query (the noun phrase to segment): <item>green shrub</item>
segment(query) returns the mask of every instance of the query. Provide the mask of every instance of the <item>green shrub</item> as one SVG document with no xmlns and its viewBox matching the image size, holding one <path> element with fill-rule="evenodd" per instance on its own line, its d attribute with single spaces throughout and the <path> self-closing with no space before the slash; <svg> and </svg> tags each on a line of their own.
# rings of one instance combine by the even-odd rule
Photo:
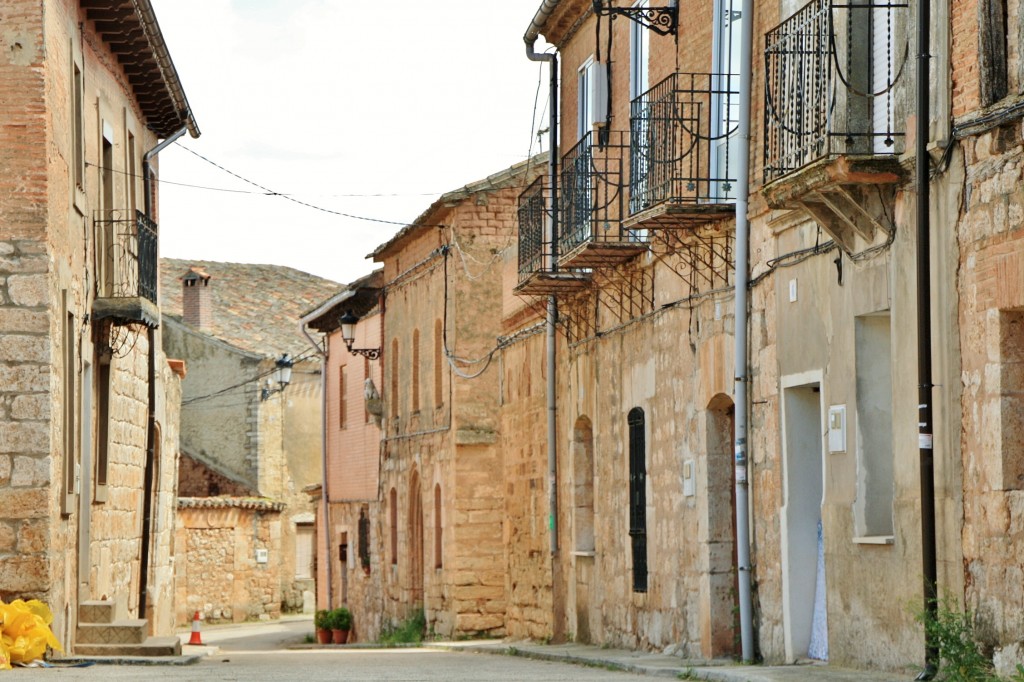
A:
<svg viewBox="0 0 1024 682">
<path fill-rule="evenodd" d="M 418 644 L 422 642 L 426 625 L 425 614 L 423 610 L 419 609 L 408 619 L 397 625 L 389 625 L 382 628 L 379 640 L 381 644 Z"/>
<path fill-rule="evenodd" d="M 350 630 L 352 622 L 352 613 L 345 607 L 340 607 L 330 611 L 328 619 L 329 625 L 329 629 L 336 630 Z"/>
<path fill-rule="evenodd" d="M 319 630 L 330 629 L 330 611 L 326 610 L 317 610 L 314 616 L 314 627 Z"/>
</svg>

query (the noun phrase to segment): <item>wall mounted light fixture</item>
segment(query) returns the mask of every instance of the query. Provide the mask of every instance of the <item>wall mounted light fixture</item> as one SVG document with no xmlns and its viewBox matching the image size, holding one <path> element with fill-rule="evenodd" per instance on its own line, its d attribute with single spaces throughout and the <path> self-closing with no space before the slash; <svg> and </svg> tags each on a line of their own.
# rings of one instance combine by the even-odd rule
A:
<svg viewBox="0 0 1024 682">
<path fill-rule="evenodd" d="M 349 308 L 339 319 L 341 330 L 342 338 L 350 354 L 363 356 L 371 360 L 379 359 L 381 352 L 381 348 L 370 348 L 362 349 L 353 347 L 355 335 L 355 326 L 360 319 Z"/>
<path fill-rule="evenodd" d="M 289 385 L 291 378 L 292 370 L 294 363 L 289 354 L 285 353 L 275 361 L 275 368 L 262 389 L 261 394 L 261 401 L 265 401 L 272 395 L 283 391 Z"/>
<path fill-rule="evenodd" d="M 635 6 L 622 8 L 610 6 L 613 0 L 593 0 L 593 11 L 599 16 L 610 16 L 614 19 L 618 16 L 625 16 L 631 20 L 656 32 L 661 35 L 673 35 L 677 33 L 678 25 L 678 0 L 669 0 L 668 6 L 660 7 Z"/>
</svg>

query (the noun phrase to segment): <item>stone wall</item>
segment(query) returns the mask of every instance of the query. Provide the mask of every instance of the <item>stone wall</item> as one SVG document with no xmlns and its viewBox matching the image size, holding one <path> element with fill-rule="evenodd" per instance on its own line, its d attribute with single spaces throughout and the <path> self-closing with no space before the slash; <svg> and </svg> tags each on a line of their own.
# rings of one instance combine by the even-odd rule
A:
<svg viewBox="0 0 1024 682">
<path fill-rule="evenodd" d="M 179 498 L 174 550 L 178 558 L 176 580 L 176 620 L 179 627 L 188 624 L 197 610 L 210 622 L 241 622 L 279 618 L 281 614 L 280 554 L 281 550 L 281 504 L 257 499 Z M 263 562 L 262 552 L 267 553 Z"/>
</svg>

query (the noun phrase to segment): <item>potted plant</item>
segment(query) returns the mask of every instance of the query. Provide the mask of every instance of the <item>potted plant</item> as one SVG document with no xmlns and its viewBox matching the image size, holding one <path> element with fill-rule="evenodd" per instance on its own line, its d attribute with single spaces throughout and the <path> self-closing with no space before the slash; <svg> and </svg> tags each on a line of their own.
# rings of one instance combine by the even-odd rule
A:
<svg viewBox="0 0 1024 682">
<path fill-rule="evenodd" d="M 352 618 L 351 612 L 345 607 L 340 607 L 330 611 L 330 625 L 332 632 L 332 642 L 336 644 L 343 644 L 347 642 L 351 628 Z"/>
<path fill-rule="evenodd" d="M 330 611 L 326 610 L 317 610 L 314 616 L 314 624 L 316 631 L 317 644 L 327 644 L 331 643 L 332 637 Z"/>
</svg>

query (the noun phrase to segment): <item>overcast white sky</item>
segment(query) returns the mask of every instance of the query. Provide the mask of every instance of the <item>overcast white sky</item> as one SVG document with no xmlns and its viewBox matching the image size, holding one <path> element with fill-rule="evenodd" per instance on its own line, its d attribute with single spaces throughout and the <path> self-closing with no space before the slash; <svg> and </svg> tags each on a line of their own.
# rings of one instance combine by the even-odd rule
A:
<svg viewBox="0 0 1024 682">
<path fill-rule="evenodd" d="M 513 165 L 540 149 L 530 130 L 547 127 L 547 66 L 527 60 L 522 36 L 541 2 L 534 0 L 153 0 L 158 19 L 203 136 L 196 140 L 184 136 L 178 143 L 274 191 L 335 211 L 400 222 L 413 221 L 438 195 Z M 364 256 L 391 237 L 400 226 L 355 220 L 325 213 L 269 196 L 173 145 L 160 155 L 160 221 L 162 254 L 166 257 L 286 265 L 347 284 L 375 267 Z M 258 193 L 252 194 L 174 186 L 171 182 Z M 541 73 L 536 126 L 531 121 Z"/>
</svg>

